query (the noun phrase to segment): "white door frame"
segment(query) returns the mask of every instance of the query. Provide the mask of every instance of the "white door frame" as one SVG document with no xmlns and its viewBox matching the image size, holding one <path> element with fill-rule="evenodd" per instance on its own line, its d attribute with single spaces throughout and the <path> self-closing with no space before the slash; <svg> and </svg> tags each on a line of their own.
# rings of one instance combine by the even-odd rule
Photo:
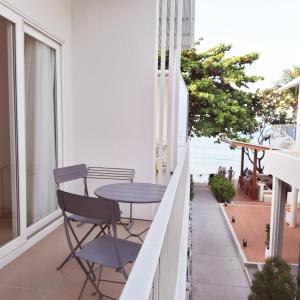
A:
<svg viewBox="0 0 300 300">
<path fill-rule="evenodd" d="M 56 98 L 55 109 L 56 117 L 55 115 L 56 127 L 56 145 L 57 165 L 62 167 L 62 146 L 63 144 L 62 133 L 62 74 L 61 69 L 62 45 L 36 28 L 31 25 L 24 23 L 24 35 L 27 34 L 38 40 L 43 43 L 55 50 L 56 66 Z M 57 210 L 51 213 L 47 216 L 28 227 L 27 228 L 27 237 L 29 237 L 42 228 L 46 226 L 60 216 L 61 216 L 61 210 L 58 208 Z"/>
<path fill-rule="evenodd" d="M 2 4 L 0 4 L 0 15 L 15 24 L 15 79 L 14 86 L 16 94 L 15 96 L 16 110 L 16 116 L 15 125 L 17 128 L 17 135 L 18 143 L 17 152 L 17 183 L 18 187 L 17 198 L 19 209 L 18 215 L 19 227 L 19 235 L 15 238 L 0 248 L 0 258 L 5 256 L 26 242 L 26 234 L 24 224 L 24 217 L 27 218 L 24 214 L 24 203 L 26 203 L 26 178 L 25 161 L 22 160 L 22 155 L 24 148 L 24 116 L 22 112 L 24 111 L 24 44 L 23 21 L 21 17 Z"/>
</svg>

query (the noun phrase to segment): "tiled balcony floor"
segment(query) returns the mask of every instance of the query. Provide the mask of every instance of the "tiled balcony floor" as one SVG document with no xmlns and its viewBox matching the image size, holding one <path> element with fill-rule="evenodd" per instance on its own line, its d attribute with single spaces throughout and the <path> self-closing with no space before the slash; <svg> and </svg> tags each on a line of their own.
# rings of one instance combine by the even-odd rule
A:
<svg viewBox="0 0 300 300">
<path fill-rule="evenodd" d="M 56 270 L 56 267 L 62 262 L 69 252 L 66 240 L 63 226 L 61 226 L 53 232 L 0 271 L 0 299 L 7 300 L 73 300 L 77 298 L 85 278 L 85 276 L 75 260 L 69 261 L 62 270 Z M 100 283 L 100 289 L 103 293 L 115 298 L 119 297 L 122 291 L 123 285 L 108 283 Z M 102 274 L 103 279 L 123 281 L 123 275 L 108 268 L 104 268 Z M 93 291 L 93 287 L 88 283 L 84 293 L 82 299 L 98 299 L 98 297 L 92 295 Z M 146 222 L 135 221 L 132 232 L 140 232 L 150 223 Z M 125 237 L 125 231 L 122 226 L 118 226 L 118 237 Z M 77 228 L 82 234 L 89 228 L 86 224 Z M 126 268 L 129 272 L 132 266 L 128 265 Z"/>
<path fill-rule="evenodd" d="M 271 212 L 271 205 L 262 205 L 259 201 L 259 205 L 239 204 L 228 205 L 225 209 L 230 221 L 232 216 L 236 216 L 236 222 L 231 224 L 236 234 L 241 246 L 243 238 L 247 238 L 248 244 L 246 248 L 242 248 L 249 262 L 261 262 L 265 261 L 265 245 L 266 235 L 265 228 L 266 224 L 270 224 Z M 300 219 L 300 210 L 299 208 L 297 217 L 298 223 L 298 227 L 292 228 L 285 224 L 284 226 L 283 249 L 283 258 L 289 263 L 297 263 L 298 259 L 300 236 L 300 229 L 299 225 Z"/>
</svg>

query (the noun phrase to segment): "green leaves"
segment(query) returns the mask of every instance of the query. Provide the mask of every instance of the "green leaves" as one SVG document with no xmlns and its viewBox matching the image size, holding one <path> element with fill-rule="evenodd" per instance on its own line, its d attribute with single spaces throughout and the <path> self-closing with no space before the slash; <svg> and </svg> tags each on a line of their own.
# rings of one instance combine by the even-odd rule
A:
<svg viewBox="0 0 300 300">
<path fill-rule="evenodd" d="M 183 50 L 181 64 L 183 78 L 187 84 L 190 95 L 189 130 L 189 135 L 212 137 L 221 136 L 231 138 L 240 138 L 244 135 L 254 133 L 258 127 L 256 116 L 259 100 L 257 94 L 247 91 L 248 84 L 262 79 L 262 77 L 256 76 L 247 76 L 245 73 L 245 67 L 253 63 L 259 57 L 257 53 L 252 53 L 241 56 L 228 57 L 228 52 L 233 47 L 230 45 L 220 44 L 204 52 L 199 53 L 195 48 L 188 50 Z"/>
<path fill-rule="evenodd" d="M 295 106 L 296 106 L 297 102 L 291 90 L 285 91 L 278 93 L 274 92 L 276 91 L 276 88 L 266 89 L 258 93 L 260 100 L 259 105 L 259 109 L 257 113 L 258 117 L 260 117 L 260 121 L 259 123 L 262 128 L 268 125 L 276 124 L 280 124 L 293 123 L 294 119 L 293 115 Z"/>
<path fill-rule="evenodd" d="M 290 267 L 281 259 L 277 257 L 273 257 L 268 259 L 263 267 L 262 271 L 257 272 L 251 286 L 251 293 L 248 298 L 248 300 L 294 300 L 296 295 L 296 290 L 294 281 L 292 276 L 290 272 Z"/>
<path fill-rule="evenodd" d="M 232 183 L 230 183 L 227 179 L 220 175 L 216 175 L 210 179 L 209 183 L 214 194 L 218 202 L 231 202 L 235 195 L 235 190 Z"/>
</svg>

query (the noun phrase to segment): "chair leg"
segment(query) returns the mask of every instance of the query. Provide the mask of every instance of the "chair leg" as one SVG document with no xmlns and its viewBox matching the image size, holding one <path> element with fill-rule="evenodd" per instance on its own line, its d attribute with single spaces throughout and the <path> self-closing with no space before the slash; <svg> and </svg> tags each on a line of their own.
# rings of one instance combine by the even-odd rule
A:
<svg viewBox="0 0 300 300">
<path fill-rule="evenodd" d="M 102 279 L 102 270 L 103 266 L 102 266 L 98 269 L 100 269 L 97 283 L 98 287 L 99 287 L 101 282 L 106 282 L 118 284 L 122 284 L 122 285 L 126 284 L 126 280 L 125 282 L 112 280 L 104 279 Z M 122 272 L 121 269 L 121 268 L 117 269 L 116 268 L 116 272 Z M 93 295 L 97 294 L 94 291 Z M 95 272 L 97 270 L 96 268 Z"/>
<path fill-rule="evenodd" d="M 82 296 L 83 292 L 88 281 L 88 276 L 86 276 L 86 278 L 82 287 L 80 293 L 78 297 L 78 300 L 80 300 Z M 91 274 L 92 270 L 94 266 L 94 262 L 90 267 L 88 273 L 89 274 Z"/>
<path fill-rule="evenodd" d="M 125 279 L 126 282 L 128 278 L 128 275 L 126 271 L 125 270 L 124 266 L 121 266 L 121 271 Z"/>
<path fill-rule="evenodd" d="M 76 257 L 76 259 L 78 263 L 87 277 L 84 283 L 84 285 L 83 290 L 85 286 L 87 282 L 87 279 L 92 284 L 100 298 L 104 297 L 103 296 L 95 282 L 91 276 L 92 270 L 94 264 L 91 265 L 89 271 L 87 271 L 84 265 L 78 257 Z M 80 296 L 81 297 L 83 291 L 82 289 Z M 80 298 L 79 297 L 78 300 L 80 300 Z"/>
<path fill-rule="evenodd" d="M 128 276 L 125 270 L 121 268 L 120 268 L 125 278 L 125 282 L 121 282 L 109 280 L 101 279 L 102 272 L 103 266 L 100 266 L 100 268 L 98 280 L 97 285 L 99 289 L 99 286 L 101 281 L 104 282 L 114 283 L 121 284 L 126 284 L 126 281 Z M 103 296 L 110 299 L 114 300 L 118 300 L 108 295 L 104 294 L 101 295 Z M 97 294 L 95 291 L 93 294 L 93 296 Z M 124 274 L 123 272 L 124 270 Z"/>
<path fill-rule="evenodd" d="M 73 257 L 73 253 L 71 252 L 61 264 L 55 269 L 60 270 L 61 270 L 66 263 Z"/>
<path fill-rule="evenodd" d="M 79 247 L 80 249 L 82 244 L 86 239 L 97 226 L 95 225 L 94 224 L 81 240 L 79 240 L 73 228 L 70 226 L 72 233 L 77 243 L 76 247 L 74 249 L 75 252 Z M 68 261 L 68 260 L 72 258 L 73 254 L 71 253 L 70 253 L 67 258 L 63 261 L 59 267 L 57 267 L 57 270 L 63 269 L 62 268 Z"/>
<path fill-rule="evenodd" d="M 106 227 L 108 230 L 108 236 L 109 234 L 109 225 L 104 225 L 106 226 L 99 225 L 100 229 L 100 232 L 96 235 L 95 239 L 99 237 L 101 234 L 106 235 L 107 235 L 105 232 Z"/>
<path fill-rule="evenodd" d="M 98 279 L 97 286 L 99 287 L 101 279 L 102 271 L 103 266 L 100 266 L 99 276 Z"/>
</svg>

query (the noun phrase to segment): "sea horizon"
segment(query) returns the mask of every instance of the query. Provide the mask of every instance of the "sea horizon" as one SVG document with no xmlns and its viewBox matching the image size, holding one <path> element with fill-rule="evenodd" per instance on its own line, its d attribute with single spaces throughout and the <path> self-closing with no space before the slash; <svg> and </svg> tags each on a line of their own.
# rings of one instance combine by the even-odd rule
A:
<svg viewBox="0 0 300 300">
<path fill-rule="evenodd" d="M 237 148 L 233 150 L 229 145 L 223 142 L 219 143 L 216 143 L 216 138 L 196 137 L 192 137 L 190 143 L 190 171 L 193 176 L 194 182 L 200 182 L 207 183 L 208 181 L 209 174 L 213 173 L 217 173 L 220 166 L 225 167 L 227 171 L 232 166 L 234 173 L 234 178 L 238 178 L 240 173 L 241 157 L 241 149 Z M 253 168 L 251 163 L 245 155 L 245 167 Z"/>
</svg>

